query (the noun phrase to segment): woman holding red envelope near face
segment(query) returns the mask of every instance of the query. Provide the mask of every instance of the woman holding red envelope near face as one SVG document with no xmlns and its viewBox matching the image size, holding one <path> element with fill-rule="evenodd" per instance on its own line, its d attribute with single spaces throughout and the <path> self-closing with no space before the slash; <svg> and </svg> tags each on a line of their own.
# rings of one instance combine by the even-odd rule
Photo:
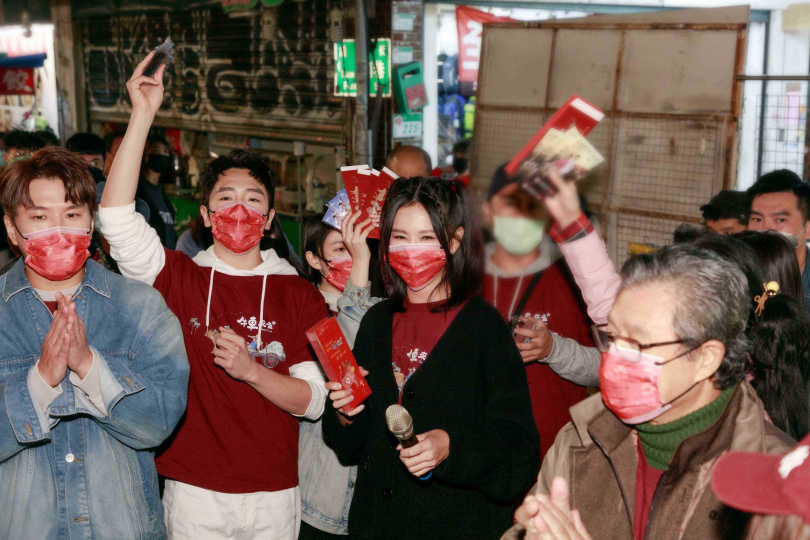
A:
<svg viewBox="0 0 810 540">
<path fill-rule="evenodd" d="M 428 178 L 413 178 L 394 181 L 383 206 L 380 228 L 381 271 L 389 298 L 371 308 L 361 323 L 353 351 L 358 363 L 370 373 L 365 377 L 373 394 L 349 413 L 342 408 L 354 397 L 338 383 L 327 383 L 335 411 L 323 414 L 324 438 L 343 461 L 360 464 L 349 519 L 349 532 L 353 539 L 438 538 L 498 538 L 504 528 L 510 526 L 515 505 L 533 481 L 539 466 L 539 438 L 533 421 L 525 371 L 511 333 L 498 312 L 479 297 L 483 271 L 483 244 L 471 196 L 460 182 Z M 397 402 L 407 409 L 413 419 L 418 444 L 403 450 L 386 428 L 385 410 Z"/>
</svg>

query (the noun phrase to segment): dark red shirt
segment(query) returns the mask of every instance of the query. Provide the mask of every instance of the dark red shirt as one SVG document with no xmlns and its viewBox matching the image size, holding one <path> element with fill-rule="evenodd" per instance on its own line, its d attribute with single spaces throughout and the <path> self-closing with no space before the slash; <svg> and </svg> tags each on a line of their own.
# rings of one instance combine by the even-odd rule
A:
<svg viewBox="0 0 810 540">
<path fill-rule="evenodd" d="M 406 311 L 394 314 L 393 319 L 392 350 L 392 364 L 395 376 L 400 392 L 400 402 L 403 386 L 410 377 L 427 358 L 460 310 L 463 304 L 448 311 L 430 311 L 436 308 L 436 304 L 410 304 L 406 299 L 404 306 Z"/>
<path fill-rule="evenodd" d="M 155 460 L 159 474 L 178 481 L 218 492 L 231 493 L 248 493 L 289 489 L 298 485 L 298 446 L 299 420 L 272 403 L 244 382 L 233 379 L 213 362 L 213 342 L 206 334 L 206 307 L 212 268 L 199 266 L 184 254 L 166 249 L 166 262 L 154 284 L 180 322 L 190 367 L 187 411 L 167 446 Z M 266 358 L 256 356 L 256 361 L 282 375 L 289 375 L 290 366 L 314 359 L 305 332 L 328 315 L 324 299 L 316 288 L 298 276 L 271 275 L 267 278 L 263 315 L 262 343 Z M 255 347 L 258 333 L 263 276 L 231 276 L 216 271 L 210 310 L 210 331 L 227 326 Z"/>
<path fill-rule="evenodd" d="M 589 347 L 593 347 L 589 325 L 580 299 L 565 268 L 560 261 L 545 269 L 520 316 L 542 320 L 550 331 Z M 534 362 L 525 365 L 535 422 L 540 435 L 541 457 L 552 446 L 560 429 L 571 420 L 569 408 L 587 397 L 586 389 L 565 380 L 554 373 L 548 365 Z M 510 310 L 517 304 L 531 281 L 531 275 L 504 278 L 486 274 L 484 288 L 484 298 L 496 307 L 503 317 L 507 318 Z M 497 298 L 495 298 L 495 283 L 497 279 Z"/>
<path fill-rule="evenodd" d="M 662 476 L 664 471 L 653 468 L 648 464 L 639 438 L 637 445 L 638 463 L 636 477 L 635 500 L 634 531 L 634 540 L 643 540 L 645 535 L 650 510 L 654 494 L 659 481 Z"/>
</svg>

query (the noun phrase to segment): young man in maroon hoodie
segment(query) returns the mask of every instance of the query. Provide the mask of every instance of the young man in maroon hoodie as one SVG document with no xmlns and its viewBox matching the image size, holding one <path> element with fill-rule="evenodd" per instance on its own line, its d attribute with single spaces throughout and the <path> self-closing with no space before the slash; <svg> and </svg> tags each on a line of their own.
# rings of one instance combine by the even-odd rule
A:
<svg viewBox="0 0 810 540">
<path fill-rule="evenodd" d="M 138 66 L 127 86 L 133 109 L 128 129 L 110 173 L 99 213 L 102 230 L 123 275 L 154 285 L 180 321 L 191 368 L 187 414 L 170 443 L 157 458 L 158 472 L 167 478 L 164 496 L 168 534 L 173 538 L 222 538 L 245 537 L 295 540 L 301 519 L 297 471 L 298 417 L 316 419 L 322 414 L 326 392 L 320 367 L 312 358 L 304 332 L 327 315 L 322 295 L 272 250 L 261 252 L 258 243 L 273 219 L 273 179 L 258 155 L 237 151 L 212 161 L 201 176 L 202 217 L 212 229 L 214 245 L 194 258 L 162 247 L 157 234 L 133 208 L 139 170 L 147 132 L 163 99 L 162 67 L 152 79 L 141 74 L 151 55 Z"/>
<path fill-rule="evenodd" d="M 559 252 L 545 234 L 546 209 L 537 201 L 521 189 L 501 166 L 494 175 L 483 211 L 495 239 L 486 249 L 484 297 L 509 321 L 516 320 L 515 338 L 526 366 L 534 417 L 540 436 L 542 457 L 552 445 L 559 430 L 571 420 L 568 408 L 586 397 L 585 386 L 597 386 L 599 353 L 593 346 L 589 325 L 581 299 L 565 265 L 559 258 Z"/>
</svg>

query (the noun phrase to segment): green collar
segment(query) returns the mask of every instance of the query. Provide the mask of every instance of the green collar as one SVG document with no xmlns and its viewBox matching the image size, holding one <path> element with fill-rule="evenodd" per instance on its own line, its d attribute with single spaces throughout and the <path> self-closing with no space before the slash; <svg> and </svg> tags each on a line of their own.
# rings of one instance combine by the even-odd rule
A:
<svg viewBox="0 0 810 540">
<path fill-rule="evenodd" d="M 649 465 L 657 470 L 666 470 L 673 453 L 681 442 L 687 438 L 703 431 L 713 424 L 721 415 L 732 396 L 734 388 L 733 386 L 721 392 L 719 397 L 709 404 L 681 418 L 665 424 L 654 425 L 647 423 L 637 425 L 636 429 L 641 440 L 642 448 Z"/>
</svg>

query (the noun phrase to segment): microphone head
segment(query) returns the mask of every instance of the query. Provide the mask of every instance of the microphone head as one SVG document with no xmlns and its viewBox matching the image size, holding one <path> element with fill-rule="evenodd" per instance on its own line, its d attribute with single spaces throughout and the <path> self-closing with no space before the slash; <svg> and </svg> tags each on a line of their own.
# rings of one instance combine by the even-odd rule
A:
<svg viewBox="0 0 810 540">
<path fill-rule="evenodd" d="M 385 414 L 386 422 L 389 429 L 397 438 L 402 439 L 413 433 L 413 422 L 411 416 L 405 408 L 397 404 L 395 404 L 388 407 Z"/>
</svg>

